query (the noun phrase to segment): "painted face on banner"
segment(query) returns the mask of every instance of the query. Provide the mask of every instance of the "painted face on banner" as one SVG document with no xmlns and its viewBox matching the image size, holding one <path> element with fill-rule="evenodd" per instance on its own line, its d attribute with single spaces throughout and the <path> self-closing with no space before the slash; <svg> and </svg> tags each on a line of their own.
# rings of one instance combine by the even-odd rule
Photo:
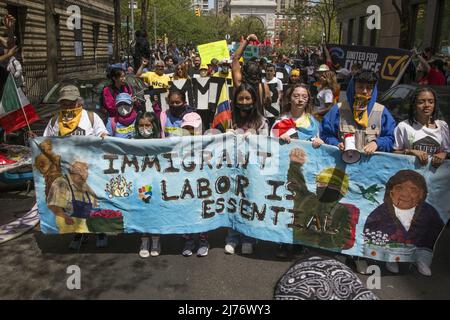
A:
<svg viewBox="0 0 450 320">
<path fill-rule="evenodd" d="M 402 183 L 395 185 L 390 192 L 390 196 L 395 207 L 404 210 L 411 209 L 415 207 L 422 201 L 423 197 L 424 191 L 412 182 L 410 181 L 406 181 Z"/>
</svg>

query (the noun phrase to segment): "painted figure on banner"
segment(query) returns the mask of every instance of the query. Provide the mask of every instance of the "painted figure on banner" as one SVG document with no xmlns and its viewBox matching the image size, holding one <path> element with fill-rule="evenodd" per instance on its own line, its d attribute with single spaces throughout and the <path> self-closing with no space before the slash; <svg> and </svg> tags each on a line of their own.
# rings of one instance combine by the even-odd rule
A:
<svg viewBox="0 0 450 320">
<path fill-rule="evenodd" d="M 307 159 L 305 151 L 299 148 L 295 148 L 290 153 L 290 164 L 288 172 L 288 182 L 287 189 L 293 193 L 294 210 L 294 220 L 291 226 L 293 229 L 294 242 L 301 242 L 308 245 L 318 246 L 336 251 L 346 250 L 352 248 L 355 242 L 355 233 L 356 227 L 359 217 L 359 209 L 353 205 L 338 202 L 347 194 L 349 187 L 349 176 L 342 170 L 335 167 L 326 168 L 316 175 L 316 182 L 317 188 L 315 193 L 308 190 L 302 170 L 302 166 L 306 163 Z"/>
<path fill-rule="evenodd" d="M 423 260 L 427 266 L 431 265 L 432 252 L 438 237 L 444 226 L 444 222 L 435 208 L 430 204 L 426 202 L 428 191 L 424 177 L 416 171 L 410 170 L 401 170 L 391 177 L 387 183 L 384 199 L 384 203 L 377 207 L 368 217 L 364 226 L 364 240 L 366 248 L 366 255 L 374 259 L 399 262 L 408 261 L 415 255 L 417 260 Z"/>
</svg>

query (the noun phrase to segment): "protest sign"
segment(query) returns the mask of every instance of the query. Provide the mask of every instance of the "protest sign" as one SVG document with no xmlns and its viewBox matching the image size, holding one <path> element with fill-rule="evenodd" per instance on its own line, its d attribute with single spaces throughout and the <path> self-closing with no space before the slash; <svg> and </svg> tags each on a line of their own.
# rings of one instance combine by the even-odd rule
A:
<svg viewBox="0 0 450 320">
<path fill-rule="evenodd" d="M 37 138 L 32 141 L 35 186 L 42 230 L 46 234 L 80 232 L 181 234 L 204 232 L 222 227 L 233 228 L 249 236 L 274 242 L 295 243 L 356 256 L 365 256 L 382 261 L 415 261 L 417 255 L 431 254 L 438 237 L 450 215 L 448 182 L 450 177 L 450 163 L 446 162 L 436 171 L 427 166 L 417 166 L 415 157 L 378 153 L 352 165 L 346 165 L 341 158 L 341 153 L 336 147 L 326 146 L 314 150 L 310 142 L 294 140 L 290 144 L 281 145 L 278 139 L 261 136 L 249 136 L 226 134 L 156 140 L 132 140 L 113 138 L 78 137 L 62 138 Z M 403 226 L 407 219 L 395 217 L 413 211 L 408 227 Z M 55 206 L 65 211 L 64 215 L 55 211 Z"/>
<path fill-rule="evenodd" d="M 223 41 L 219 41 L 201 45 L 198 46 L 198 51 L 203 63 L 205 64 L 209 64 L 213 58 L 217 59 L 219 61 L 230 58 L 228 47 L 226 40 L 221 40 Z"/>
<path fill-rule="evenodd" d="M 341 68 L 351 70 L 352 65 L 356 63 L 360 63 L 364 69 L 371 70 L 379 74 L 380 78 L 378 89 L 381 91 L 385 91 L 389 89 L 413 53 L 402 49 L 385 48 L 373 47 L 337 45 L 331 44 L 328 45 L 328 49 L 335 62 L 339 64 Z"/>
</svg>

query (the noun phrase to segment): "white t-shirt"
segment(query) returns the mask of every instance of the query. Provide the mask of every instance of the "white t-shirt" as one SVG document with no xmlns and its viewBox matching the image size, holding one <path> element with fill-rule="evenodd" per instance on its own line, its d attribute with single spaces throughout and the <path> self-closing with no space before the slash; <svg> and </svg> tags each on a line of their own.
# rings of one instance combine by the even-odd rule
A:
<svg viewBox="0 0 450 320">
<path fill-rule="evenodd" d="M 282 81 L 275 77 L 269 81 L 265 78 L 264 77 L 262 81 L 264 84 L 268 84 L 269 88 L 270 88 L 271 92 L 272 107 L 276 109 L 279 114 L 280 110 L 280 100 L 282 96 L 283 86 Z M 265 114 L 264 114 L 266 118 L 272 118 L 276 116 L 278 114 L 273 114 L 265 110 Z M 277 91 L 276 93 L 271 90 L 274 90 L 274 85 L 276 85 L 276 89 Z"/>
<path fill-rule="evenodd" d="M 334 97 L 333 93 L 331 89 L 325 88 L 327 89 L 324 89 L 320 90 L 317 96 L 318 100 L 320 104 L 318 108 L 318 112 L 319 111 L 326 109 L 325 103 L 326 104 L 333 103 L 334 99 Z"/>
<path fill-rule="evenodd" d="M 276 77 L 275 77 L 269 81 L 268 82 L 266 78 L 263 78 L 262 82 L 264 83 L 271 84 L 277 84 L 277 90 L 279 91 L 283 91 L 283 85 L 281 80 Z"/>
<path fill-rule="evenodd" d="M 88 112 L 86 110 L 82 110 L 81 118 L 77 128 L 69 135 L 76 136 L 101 136 L 103 133 L 108 134 L 108 132 L 105 127 L 104 123 L 98 115 L 94 113 L 93 124 L 91 122 L 89 118 Z M 45 130 L 43 135 L 44 137 L 55 136 L 59 136 L 59 126 L 58 121 L 59 115 L 53 125 L 52 127 L 52 118 L 49 122 Z"/>
<path fill-rule="evenodd" d="M 409 231 L 411 224 L 413 218 L 415 213 L 415 207 L 410 209 L 400 209 L 394 206 L 395 215 L 404 227 L 406 231 Z"/>
<path fill-rule="evenodd" d="M 394 132 L 395 138 L 394 150 L 400 150 L 411 149 L 424 151 L 431 155 L 432 155 L 438 152 L 450 152 L 450 136 L 448 124 L 444 121 L 440 120 L 435 121 L 437 128 L 429 128 L 415 121 L 411 127 L 408 120 L 406 120 L 399 123 Z"/>
</svg>

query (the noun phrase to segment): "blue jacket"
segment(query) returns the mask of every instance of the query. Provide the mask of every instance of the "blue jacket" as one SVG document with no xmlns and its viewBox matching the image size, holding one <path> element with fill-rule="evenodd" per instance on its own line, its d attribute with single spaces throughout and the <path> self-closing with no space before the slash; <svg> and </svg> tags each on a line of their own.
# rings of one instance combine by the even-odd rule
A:
<svg viewBox="0 0 450 320">
<path fill-rule="evenodd" d="M 321 125 L 320 136 L 323 141 L 327 144 L 337 146 L 340 142 L 338 135 L 339 135 L 339 129 L 340 117 L 338 105 L 334 105 L 328 113 L 324 117 Z M 392 152 L 395 139 L 394 134 L 394 130 L 396 126 L 396 122 L 387 108 L 384 108 L 382 119 L 380 136 L 376 139 L 377 147 L 378 145 L 377 151 L 388 152 Z M 353 107 L 355 91 L 354 86 L 354 81 L 351 79 L 347 93 L 347 100 L 349 103 L 351 109 Z M 377 99 L 377 86 L 375 86 L 368 107 L 368 113 L 370 113 Z"/>
</svg>

